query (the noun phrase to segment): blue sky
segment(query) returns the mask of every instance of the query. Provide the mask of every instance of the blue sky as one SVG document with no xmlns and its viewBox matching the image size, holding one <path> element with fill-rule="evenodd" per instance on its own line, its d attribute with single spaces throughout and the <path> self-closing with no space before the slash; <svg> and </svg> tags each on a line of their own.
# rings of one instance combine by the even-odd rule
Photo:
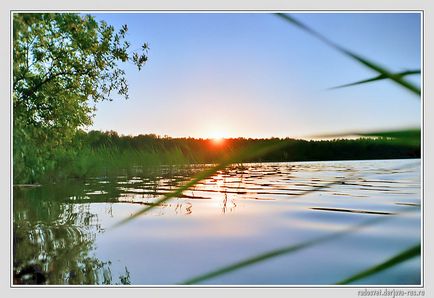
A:
<svg viewBox="0 0 434 298">
<path fill-rule="evenodd" d="M 272 14 L 259 13 L 114 13 L 110 14 L 94 14 L 98 20 L 104 20 L 118 28 L 125 23 L 129 26 L 128 40 L 132 42 L 132 49 L 137 48 L 145 41 L 150 45 L 149 60 L 140 73 L 129 65 L 125 67 L 129 83 L 130 99 L 99 103 L 92 129 L 115 130 L 122 134 L 140 134 L 153 133 L 178 137 L 186 136 L 199 137 L 302 137 L 339 132 L 416 127 L 420 126 L 420 102 L 415 95 L 388 81 L 379 82 L 335 90 L 325 90 L 330 87 L 373 77 L 375 73 L 324 44 L 320 41 Z M 292 16 L 337 43 L 394 71 L 421 69 L 420 15 L 415 13 L 293 13 Z M 411 80 L 420 85 L 420 76 L 412 76 Z"/>
</svg>

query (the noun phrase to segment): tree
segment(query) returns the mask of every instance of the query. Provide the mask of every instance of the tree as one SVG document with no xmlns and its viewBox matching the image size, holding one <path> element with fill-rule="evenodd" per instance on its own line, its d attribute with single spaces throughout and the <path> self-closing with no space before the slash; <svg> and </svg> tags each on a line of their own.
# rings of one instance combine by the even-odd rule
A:
<svg viewBox="0 0 434 298">
<path fill-rule="evenodd" d="M 129 52 L 130 44 L 125 38 L 128 29 L 126 24 L 119 31 L 105 22 L 97 22 L 92 16 L 67 13 L 19 13 L 13 15 L 13 114 L 14 136 L 14 179 L 23 180 L 34 180 L 35 176 L 53 166 L 53 154 L 57 150 L 65 147 L 71 140 L 78 129 L 91 124 L 95 109 L 95 103 L 105 100 L 112 100 L 115 93 L 128 99 L 128 86 L 124 70 L 120 68 L 121 63 L 131 62 L 140 70 L 147 60 L 148 45 L 144 43 L 138 52 Z"/>
</svg>

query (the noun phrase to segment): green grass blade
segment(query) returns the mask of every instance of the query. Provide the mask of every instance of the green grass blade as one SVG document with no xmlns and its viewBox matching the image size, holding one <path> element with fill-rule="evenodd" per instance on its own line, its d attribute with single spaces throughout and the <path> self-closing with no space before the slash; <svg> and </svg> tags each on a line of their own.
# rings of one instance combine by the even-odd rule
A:
<svg viewBox="0 0 434 298">
<path fill-rule="evenodd" d="M 369 68 L 376 71 L 382 75 L 414 93 L 419 96 L 419 100 L 420 98 L 421 92 L 420 88 L 412 84 L 411 82 L 407 81 L 400 76 L 392 73 L 377 64 L 359 56 L 350 52 L 346 50 L 345 49 L 345 53 L 349 56 L 352 57 Z"/>
<path fill-rule="evenodd" d="M 330 241 L 356 231 L 366 226 L 372 225 L 377 223 L 385 219 L 385 217 L 377 217 L 379 218 L 372 219 L 351 227 L 335 233 L 330 234 L 297 244 L 278 249 L 258 255 L 218 269 L 192 278 L 180 283 L 181 284 L 189 285 L 190 284 L 196 284 L 215 277 L 226 274 L 257 263 L 264 261 L 268 259 L 280 256 L 285 254 L 292 253 L 311 246 Z"/>
<path fill-rule="evenodd" d="M 319 39 L 326 44 L 342 52 L 345 51 L 345 50 L 335 43 L 325 37 L 307 26 L 302 23 L 291 16 L 287 14 L 279 13 L 276 14 L 276 15 L 286 21 L 298 27 L 303 30 Z"/>
<path fill-rule="evenodd" d="M 417 138 L 420 139 L 421 135 L 421 130 L 417 128 L 412 129 L 400 130 L 381 131 L 366 133 L 359 133 L 359 135 L 366 136 L 370 136 L 387 137 L 392 138 L 409 139 L 413 139 Z"/>
<path fill-rule="evenodd" d="M 421 255 L 421 246 L 422 245 L 418 244 L 394 256 L 386 261 L 372 267 L 356 274 L 337 283 L 339 285 L 343 285 L 351 283 L 355 281 L 375 274 L 392 267 L 412 258 Z"/>
<path fill-rule="evenodd" d="M 241 160 L 248 159 L 261 156 L 268 153 L 278 149 L 286 145 L 286 141 L 277 141 L 269 144 L 257 144 L 235 153 L 230 156 L 221 162 L 217 165 L 209 169 L 205 170 L 194 176 L 192 180 L 174 190 L 174 191 L 164 195 L 162 198 L 153 204 L 142 209 L 130 216 L 115 224 L 112 228 L 114 228 L 124 224 L 134 219 L 173 198 L 178 197 L 182 194 L 182 192 L 192 187 L 201 181 L 213 175 L 220 170 L 224 169 L 229 165 L 233 163 L 238 162 Z"/>
<path fill-rule="evenodd" d="M 241 261 L 229 266 L 223 267 L 214 271 L 192 278 L 185 281 L 180 284 L 186 285 L 190 285 L 198 283 L 218 276 L 223 275 L 250 265 L 284 254 L 292 252 L 305 248 L 314 244 L 314 242 L 307 242 L 300 244 L 291 246 L 281 249 L 262 254 L 255 257 L 251 258 Z"/>
<path fill-rule="evenodd" d="M 227 266 L 225 266 L 210 272 L 202 274 L 184 281 L 185 282 L 179 283 L 184 285 L 195 284 L 218 276 L 223 275 L 266 260 L 275 257 L 286 254 L 295 252 L 308 247 L 335 239 L 357 231 L 369 226 L 374 225 L 385 220 L 391 219 L 387 216 L 380 216 L 382 217 L 377 217 L 352 226 L 346 229 L 320 237 L 301 243 L 289 246 L 264 253 L 235 263 Z M 327 187 L 347 179 L 348 177 L 327 184 L 314 189 L 308 190 L 298 196 L 300 196 L 307 194 L 322 188 Z M 394 216 L 398 216 L 412 211 L 414 207 L 412 206 L 401 209 L 401 212 L 395 214 Z M 408 164 L 394 169 L 396 170 L 411 167 L 413 164 Z"/>
<path fill-rule="evenodd" d="M 421 135 L 421 128 L 409 128 L 407 129 L 395 130 L 391 130 L 368 132 L 364 132 L 356 131 L 348 132 L 337 134 L 333 134 L 319 135 L 313 136 L 314 139 L 323 138 L 335 138 L 351 136 L 370 137 L 378 137 L 391 138 L 395 139 L 400 140 L 405 143 L 409 143 L 414 144 L 420 143 Z"/>
<path fill-rule="evenodd" d="M 353 86 L 368 83 L 377 81 L 387 79 L 387 77 L 383 75 L 379 75 L 373 78 L 362 80 L 347 84 L 337 86 L 329 88 L 328 90 L 338 89 Z M 409 75 L 420 74 L 420 70 L 413 70 L 411 71 L 406 71 L 398 73 L 395 73 L 394 75 L 403 77 Z"/>
<path fill-rule="evenodd" d="M 286 21 L 296 26 L 319 39 L 326 44 L 356 61 L 365 66 L 376 72 L 380 75 L 386 78 L 391 80 L 405 88 L 414 93 L 420 97 L 421 92 L 420 88 L 407 81 L 401 76 L 394 74 L 378 64 L 360 56 L 348 50 L 333 42 L 327 38 L 295 19 L 291 16 L 286 14 L 277 13 L 277 15 Z"/>
</svg>

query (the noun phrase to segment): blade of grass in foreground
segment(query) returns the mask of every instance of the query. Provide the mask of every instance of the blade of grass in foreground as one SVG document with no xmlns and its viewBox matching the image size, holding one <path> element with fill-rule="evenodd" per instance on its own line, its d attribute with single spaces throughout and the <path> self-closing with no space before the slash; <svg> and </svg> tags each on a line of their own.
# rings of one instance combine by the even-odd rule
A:
<svg viewBox="0 0 434 298">
<path fill-rule="evenodd" d="M 412 139 L 416 138 L 420 139 L 421 135 L 421 130 L 418 128 L 413 128 L 415 129 L 398 130 L 380 131 L 367 133 L 359 133 L 360 135 L 365 136 L 371 136 L 386 137 L 393 138 L 408 139 Z"/>
<path fill-rule="evenodd" d="M 373 78 L 362 80 L 351 83 L 328 88 L 328 90 L 338 89 L 353 86 L 368 83 L 386 79 L 388 78 L 384 75 L 379 75 Z M 412 71 L 408 71 L 397 73 L 392 74 L 394 75 L 403 77 L 409 75 L 420 74 L 420 70 L 413 70 Z"/>
<path fill-rule="evenodd" d="M 351 283 L 355 281 L 375 274 L 394 266 L 399 264 L 407 260 L 420 255 L 421 253 L 421 246 L 422 245 L 418 244 L 394 256 L 386 261 L 372 267 L 356 274 L 337 283 L 339 285 L 343 285 Z"/>
<path fill-rule="evenodd" d="M 367 226 L 373 225 L 393 217 L 383 216 L 381 217 L 375 218 L 350 227 L 341 231 L 323 236 L 312 240 L 297 244 L 278 249 L 255 256 L 218 269 L 192 278 L 180 283 L 185 285 L 194 284 L 222 275 L 232 272 L 237 270 L 266 260 L 275 257 L 285 254 L 291 253 L 314 245 L 332 240 L 359 230 Z M 340 182 L 349 178 L 348 177 L 332 182 L 328 183 L 322 186 L 318 186 L 299 195 L 300 196 L 313 192 Z M 395 216 L 408 212 L 414 209 L 414 206 L 401 209 L 401 212 L 395 213 Z M 396 170 L 413 166 L 415 164 L 411 163 L 393 169 Z"/>
<path fill-rule="evenodd" d="M 291 253 L 322 243 L 327 242 L 354 232 L 359 230 L 365 227 L 370 226 L 391 218 L 387 216 L 381 216 L 361 223 L 340 231 L 297 244 L 285 247 L 264 253 L 235 263 L 201 275 L 191 278 L 179 284 L 187 285 L 196 284 L 212 278 L 232 272 L 245 267 L 250 266 L 268 259 Z M 412 206 L 405 209 L 396 215 L 402 214 L 415 208 Z M 393 259 L 387 261 L 387 267 L 394 266 Z"/>
<path fill-rule="evenodd" d="M 378 73 L 386 78 L 391 80 L 414 93 L 420 97 L 421 92 L 420 88 L 414 85 L 410 82 L 405 80 L 401 75 L 392 73 L 385 68 L 380 65 L 358 55 L 348 50 L 333 42 L 289 15 L 281 13 L 277 13 L 277 15 L 286 21 L 296 26 L 314 36 L 319 39 L 326 44 L 332 47 L 342 53 L 348 56 L 374 71 Z"/>
<path fill-rule="evenodd" d="M 270 144 L 260 144 L 251 146 L 232 155 L 221 162 L 217 165 L 209 169 L 205 170 L 194 176 L 192 180 L 174 190 L 174 191 L 164 195 L 162 198 L 153 204 L 140 210 L 129 217 L 124 219 L 117 223 L 111 228 L 117 227 L 126 223 L 153 209 L 163 203 L 173 198 L 178 197 L 182 194 L 182 192 L 192 187 L 201 181 L 211 176 L 217 172 L 225 168 L 229 165 L 233 163 L 239 162 L 246 159 L 246 160 L 264 155 L 275 150 L 277 150 L 287 144 L 285 141 L 277 141 Z"/>
<path fill-rule="evenodd" d="M 370 137 L 377 137 L 392 138 L 400 141 L 405 144 L 405 143 L 410 144 L 420 144 L 421 134 L 421 128 L 408 128 L 410 129 L 395 130 L 391 130 L 368 132 L 348 132 L 339 134 L 335 134 L 319 135 L 312 137 L 315 138 L 335 138 L 351 136 Z"/>
</svg>

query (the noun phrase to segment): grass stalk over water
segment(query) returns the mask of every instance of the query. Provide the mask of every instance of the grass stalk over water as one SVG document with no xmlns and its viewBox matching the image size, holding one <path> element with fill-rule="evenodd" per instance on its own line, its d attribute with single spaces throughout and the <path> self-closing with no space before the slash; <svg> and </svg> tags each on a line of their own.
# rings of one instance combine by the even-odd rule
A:
<svg viewBox="0 0 434 298">
<path fill-rule="evenodd" d="M 378 273 L 392 267 L 397 265 L 412 258 L 420 255 L 421 251 L 421 247 L 420 242 L 419 244 L 411 247 L 403 251 L 389 259 L 383 262 L 356 274 L 337 283 L 338 285 L 342 285 L 349 284 L 353 282 L 361 279 Z"/>
<path fill-rule="evenodd" d="M 398 144 L 416 146 L 420 146 L 421 140 L 421 129 L 417 128 L 408 128 L 410 129 L 392 130 L 387 130 L 368 132 L 352 131 L 340 134 L 318 135 L 313 138 L 336 138 L 341 137 L 352 136 L 380 138 L 384 138 L 392 140 Z"/>
<path fill-rule="evenodd" d="M 294 25 L 320 40 L 331 47 L 356 61 L 379 74 L 379 76 L 389 79 L 415 94 L 420 98 L 421 92 L 420 88 L 416 86 L 412 83 L 404 79 L 402 74 L 398 73 L 398 74 L 393 73 L 385 68 L 376 63 L 350 51 L 339 45 L 333 42 L 329 39 L 289 15 L 281 13 L 275 14 L 280 17 L 284 20 Z"/>
<path fill-rule="evenodd" d="M 190 285 L 195 284 L 223 275 L 227 274 L 240 269 L 283 255 L 296 252 L 303 249 L 339 238 L 352 233 L 369 226 L 374 225 L 391 218 L 387 216 L 381 216 L 366 221 L 335 233 L 329 234 L 307 241 L 298 244 L 292 245 L 260 254 L 235 263 L 189 279 L 179 284 Z M 415 255 L 416 247 L 402 253 L 379 265 L 373 267 L 369 269 L 344 280 L 338 284 L 348 283 L 357 279 L 371 275 L 398 264 Z M 410 207 L 400 213 L 401 214 L 409 211 L 413 208 Z M 420 252 L 420 243 L 419 245 L 419 254 Z"/>
</svg>

